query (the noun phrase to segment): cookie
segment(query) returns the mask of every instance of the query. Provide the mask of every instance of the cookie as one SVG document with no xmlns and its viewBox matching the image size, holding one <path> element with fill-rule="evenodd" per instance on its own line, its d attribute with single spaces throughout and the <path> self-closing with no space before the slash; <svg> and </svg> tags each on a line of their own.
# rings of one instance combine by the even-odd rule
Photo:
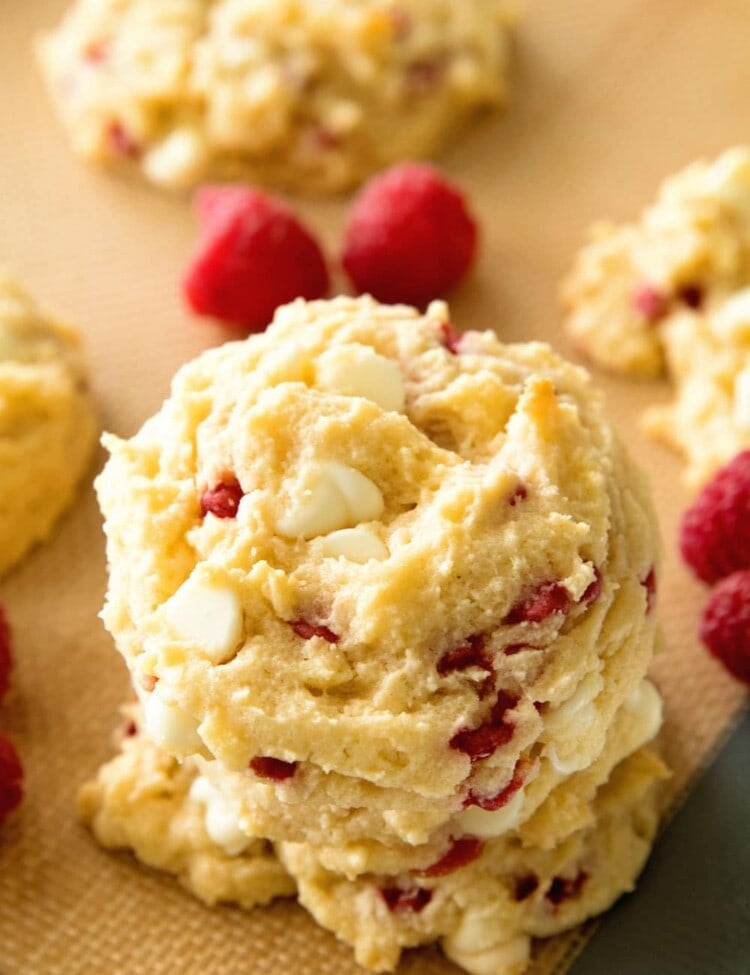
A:
<svg viewBox="0 0 750 975">
<path fill-rule="evenodd" d="M 429 831 L 423 831 L 424 814 L 391 807 L 319 805 L 312 801 L 283 801 L 271 787 L 248 786 L 246 777 L 226 770 L 217 761 L 196 760 L 202 773 L 222 797 L 243 831 L 277 840 L 313 843 L 320 864 L 351 879 L 366 872 L 391 873 L 428 868 L 447 854 L 455 837 L 470 836 L 489 839 L 523 826 L 526 835 L 540 848 L 549 849 L 574 830 L 592 824 L 591 802 L 598 788 L 607 781 L 614 767 L 656 735 L 661 725 L 663 707 L 658 693 L 650 681 L 643 681 L 616 713 L 610 725 L 602 751 L 586 768 L 563 776 L 542 758 L 528 759 L 517 769 L 501 804 L 494 811 L 471 805 Z M 585 728 L 585 713 L 579 713 L 581 731 Z"/>
<path fill-rule="evenodd" d="M 711 162 L 697 162 L 663 182 L 654 204 L 645 210 L 637 222 L 619 226 L 606 223 L 594 225 L 590 241 L 577 256 L 572 270 L 562 285 L 561 293 L 566 312 L 565 328 L 571 341 L 601 366 L 633 377 L 656 378 L 665 371 L 664 323 L 688 309 L 710 310 L 750 281 L 750 149 L 736 147 Z"/>
<path fill-rule="evenodd" d="M 426 314 L 361 298 L 287 305 L 264 334 L 210 351 L 179 371 L 164 407 L 129 442 L 107 437 L 111 457 L 97 483 L 108 542 L 110 581 L 103 617 L 127 663 L 144 705 L 146 733 L 177 758 L 200 754 L 247 781 L 248 816 L 254 815 L 259 785 L 280 803 L 333 807 L 350 840 L 422 843 L 466 808 L 500 809 L 527 776 L 550 767 L 558 773 L 539 777 L 551 790 L 561 777 L 589 766 L 602 751 L 613 716 L 644 678 L 656 641 L 657 531 L 645 484 L 604 419 L 601 400 L 583 371 L 568 365 L 543 344 L 505 346 L 490 332 L 453 335 L 446 306 L 437 302 Z M 318 830 L 315 818 L 300 817 L 296 828 Z"/>
<path fill-rule="evenodd" d="M 686 482 L 694 488 L 705 482 L 717 469 L 750 445 L 750 176 L 750 149 L 739 148 L 728 151 L 711 163 L 696 163 L 664 182 L 655 204 L 645 211 L 638 223 L 619 227 L 604 225 L 595 228 L 592 241 L 581 251 L 561 293 L 567 309 L 566 329 L 571 341 L 600 366 L 635 377 L 655 378 L 665 372 L 675 386 L 675 399 L 668 407 L 651 409 L 644 418 L 645 430 L 682 453 L 686 461 Z"/>
<path fill-rule="evenodd" d="M 176 875 L 181 884 L 207 905 L 229 902 L 248 908 L 295 893 L 295 884 L 277 861 L 269 842 L 243 835 L 210 785 L 200 777 L 193 761 L 182 763 L 167 755 L 140 733 L 138 708 L 128 708 L 118 755 L 100 768 L 96 778 L 80 788 L 78 799 L 79 818 L 91 828 L 98 842 L 107 849 L 131 850 L 145 865 Z"/>
<path fill-rule="evenodd" d="M 34 544 L 48 538 L 60 514 L 69 506 L 90 459 L 95 441 L 96 422 L 86 386 L 86 374 L 80 340 L 73 330 L 52 320 L 8 274 L 0 270 L 0 574 L 10 570 Z"/>
<path fill-rule="evenodd" d="M 686 462 L 686 482 L 695 488 L 708 481 L 715 472 L 743 450 L 750 448 L 750 287 L 738 291 L 706 312 L 685 312 L 672 318 L 662 326 L 668 373 L 675 387 L 674 400 L 667 405 L 650 407 L 643 416 L 643 429 L 680 453 Z"/>
<path fill-rule="evenodd" d="M 541 849 L 526 842 L 523 829 L 470 848 L 455 846 L 453 863 L 445 860 L 439 870 L 393 876 L 371 875 L 350 880 L 321 866 L 314 847 L 304 844 L 277 844 L 279 857 L 298 883 L 300 900 L 318 922 L 354 948 L 357 962 L 373 971 L 392 971 L 403 949 L 440 939 L 445 953 L 471 975 L 520 975 L 528 966 L 532 937 L 549 937 L 607 909 L 622 893 L 631 890 L 649 852 L 658 821 L 658 783 L 667 774 L 664 765 L 651 749 L 643 748 L 621 763 L 597 793 L 593 803 L 593 824 L 576 831 L 552 849 Z"/>
<path fill-rule="evenodd" d="M 91 162 L 134 165 L 151 182 L 169 189 L 187 189 L 207 180 L 243 179 L 306 191 L 329 192 L 345 189 L 393 161 L 433 154 L 478 110 L 505 102 L 510 22 L 507 0 L 361 0 L 356 4 L 335 0 L 77 0 L 58 28 L 39 45 L 42 67 L 53 101 L 75 152 Z"/>
</svg>

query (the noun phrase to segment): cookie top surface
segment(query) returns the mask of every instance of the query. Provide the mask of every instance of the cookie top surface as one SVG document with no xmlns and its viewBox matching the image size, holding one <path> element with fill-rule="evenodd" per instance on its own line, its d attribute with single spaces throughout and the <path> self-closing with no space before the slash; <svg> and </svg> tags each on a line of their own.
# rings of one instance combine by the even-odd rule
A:
<svg viewBox="0 0 750 975">
<path fill-rule="evenodd" d="M 43 68 L 55 104 L 76 152 L 96 162 L 134 162 L 148 179 L 163 187 L 185 189 L 209 178 L 242 178 L 314 191 L 335 191 L 352 184 L 393 161 L 433 153 L 458 123 L 482 106 L 495 105 L 504 100 L 509 28 L 506 0 L 356 0 L 79 0 L 40 49 Z"/>
<path fill-rule="evenodd" d="M 53 321 L 7 273 L 0 269 L 0 574 L 15 564 L 32 544 L 47 537 L 55 520 L 72 499 L 74 489 L 89 459 L 95 438 L 95 420 L 86 387 L 85 365 L 80 341 L 73 329 Z"/>
<path fill-rule="evenodd" d="M 370 299 L 341 299 L 285 306 L 265 334 L 207 352 L 179 371 L 164 407 L 130 441 L 106 440 L 112 455 L 97 483 L 109 543 L 110 585 L 103 616 L 140 689 L 153 734 L 178 755 L 208 750 L 228 767 L 240 771 L 257 757 L 313 765 L 383 787 L 454 800 L 459 787 L 491 788 L 508 780 L 521 753 L 545 736 L 546 714 L 578 694 L 582 706 L 596 697 L 603 723 L 645 673 L 656 633 L 651 604 L 656 533 L 647 492 L 603 417 L 601 400 L 584 374 L 538 343 L 505 347 L 491 332 L 470 332 L 446 346 L 448 309 L 437 303 L 423 316 L 408 308 L 379 306 Z M 546 738 L 563 765 L 581 761 L 561 722 Z"/>
</svg>

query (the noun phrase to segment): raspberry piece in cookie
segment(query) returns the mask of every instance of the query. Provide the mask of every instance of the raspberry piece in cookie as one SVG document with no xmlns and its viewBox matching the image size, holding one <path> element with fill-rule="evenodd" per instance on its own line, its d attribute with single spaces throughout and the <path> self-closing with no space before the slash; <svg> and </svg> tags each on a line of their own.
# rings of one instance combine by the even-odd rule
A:
<svg viewBox="0 0 750 975">
<path fill-rule="evenodd" d="M 0 823 L 20 805 L 23 795 L 23 770 L 14 744 L 0 732 Z"/>
<path fill-rule="evenodd" d="M 0 604 L 0 702 L 8 690 L 12 665 L 11 632 L 3 606 Z"/>
<path fill-rule="evenodd" d="M 708 583 L 714 583 L 737 570 L 750 568 L 750 449 L 740 453 L 705 486 L 683 517 L 680 535 L 680 547 L 683 557 L 699 578 Z"/>
<path fill-rule="evenodd" d="M 421 306 L 447 291 L 460 281 L 474 261 L 477 247 L 477 226 L 468 209 L 462 192 L 432 167 L 424 164 L 405 164 L 393 168 L 367 185 L 353 206 L 345 232 L 343 266 L 357 289 L 388 303 L 407 303 Z"/>
<path fill-rule="evenodd" d="M 201 190 L 196 196 L 196 209 L 201 221 L 201 234 L 183 282 L 184 294 L 189 305 L 197 313 L 235 324 L 250 332 L 262 331 L 270 322 L 276 307 L 300 297 L 310 299 L 324 297 L 329 287 L 328 269 L 319 244 L 288 207 L 276 198 L 253 189 L 211 186 Z"/>
<path fill-rule="evenodd" d="M 715 586 L 703 612 L 700 625 L 700 638 L 712 654 L 721 661 L 726 668 L 735 678 L 750 685 L 750 568 L 729 575 Z"/>
</svg>

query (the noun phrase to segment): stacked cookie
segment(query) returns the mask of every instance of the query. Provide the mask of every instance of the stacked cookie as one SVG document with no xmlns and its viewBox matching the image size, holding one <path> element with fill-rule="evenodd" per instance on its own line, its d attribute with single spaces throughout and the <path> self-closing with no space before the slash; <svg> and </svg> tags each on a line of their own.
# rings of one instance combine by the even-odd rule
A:
<svg viewBox="0 0 750 975">
<path fill-rule="evenodd" d="M 653 408 L 645 415 L 645 429 L 683 454 L 687 462 L 686 480 L 694 487 L 704 483 L 717 469 L 750 445 L 750 148 L 734 148 L 710 162 L 697 162 L 665 181 L 654 204 L 647 208 L 637 223 L 618 226 L 601 224 L 594 228 L 591 242 L 581 251 L 563 287 L 568 335 L 596 362 L 612 370 L 637 377 L 654 378 L 666 372 L 677 387 L 673 404 Z"/>
<path fill-rule="evenodd" d="M 522 971 L 532 938 L 563 929 L 604 908 L 632 884 L 646 857 L 656 824 L 656 786 L 665 769 L 648 744 L 661 724 L 661 699 L 644 677 L 655 647 L 656 529 L 645 485 L 602 415 L 602 403 L 584 375 L 539 343 L 504 347 L 491 332 L 457 335 L 441 302 L 422 315 L 411 309 L 342 298 L 285 307 L 265 334 L 206 353 L 179 371 L 163 409 L 128 442 L 107 438 L 112 456 L 97 484 L 108 542 L 111 581 L 103 617 L 130 669 L 141 710 L 123 756 L 84 791 L 84 812 L 105 844 L 139 846 L 127 824 L 140 808 L 115 799 L 139 794 L 143 755 L 161 755 L 182 782 L 174 807 L 204 810 L 199 843 L 212 842 L 240 871 L 268 849 L 254 838 L 270 839 L 310 913 L 354 947 L 359 962 L 375 971 L 394 968 L 402 948 L 439 940 L 448 955 L 472 973 Z M 234 898 L 223 880 L 212 892 L 192 881 L 183 856 L 175 870 L 207 900 Z"/>
<path fill-rule="evenodd" d="M 396 161 L 431 154 L 464 122 L 480 109 L 502 104 L 506 95 L 510 24 L 508 0 L 357 0 L 160 0 L 76 0 L 58 29 L 39 47 L 44 73 L 54 103 L 76 153 L 100 163 L 136 166 L 153 184 L 172 189 L 186 189 L 208 179 L 243 179 L 317 192 L 336 192 Z"/>
</svg>

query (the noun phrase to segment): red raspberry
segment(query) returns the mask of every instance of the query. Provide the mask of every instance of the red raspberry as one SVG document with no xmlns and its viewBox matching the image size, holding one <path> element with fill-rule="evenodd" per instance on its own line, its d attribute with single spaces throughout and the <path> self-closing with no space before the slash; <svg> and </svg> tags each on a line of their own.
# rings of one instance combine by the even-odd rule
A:
<svg viewBox="0 0 750 975">
<path fill-rule="evenodd" d="M 0 604 L 0 702 L 9 688 L 10 674 L 12 663 L 11 634 L 10 627 L 3 606 Z"/>
<path fill-rule="evenodd" d="M 750 685 L 750 569 L 744 569 L 728 576 L 716 584 L 703 611 L 699 630 L 700 638 L 712 654 L 719 659 L 734 677 Z"/>
<path fill-rule="evenodd" d="M 23 796 L 23 770 L 14 745 L 10 740 L 0 733 L 0 824 L 20 803 Z"/>
<path fill-rule="evenodd" d="M 533 894 L 537 889 L 539 885 L 539 880 L 537 876 L 533 874 L 516 877 L 514 884 L 514 897 L 516 901 L 523 901 Z"/>
<path fill-rule="evenodd" d="M 314 625 L 304 620 L 291 621 L 289 624 L 295 634 L 301 638 L 307 640 L 317 637 L 321 638 L 330 643 L 338 643 L 341 638 L 326 626 L 320 625 Z"/>
<path fill-rule="evenodd" d="M 392 168 L 366 185 L 350 212 L 344 236 L 343 266 L 356 288 L 384 302 L 423 305 L 457 284 L 472 264 L 477 250 L 477 225 L 468 211 L 463 193 L 433 168 L 425 164 L 407 163 Z"/>
<path fill-rule="evenodd" d="M 200 499 L 201 515 L 206 516 L 209 512 L 221 519 L 228 519 L 236 517 L 239 505 L 244 493 L 236 479 L 229 478 L 211 487 L 207 487 L 203 492 Z"/>
<path fill-rule="evenodd" d="M 288 762 L 280 759 L 267 756 L 258 756 L 250 760 L 249 767 L 254 773 L 260 777 L 276 781 L 284 781 L 294 776 L 297 766 L 297 762 Z"/>
<path fill-rule="evenodd" d="M 473 763 L 488 757 L 494 753 L 496 749 L 506 744 L 512 739 L 515 729 L 515 723 L 506 720 L 506 712 L 514 710 L 519 701 L 518 697 L 501 689 L 487 722 L 474 729 L 463 729 L 453 735 L 449 743 L 451 747 L 466 754 Z"/>
<path fill-rule="evenodd" d="M 543 584 L 512 607 L 503 619 L 504 624 L 513 625 L 523 622 L 537 623 L 542 622 L 552 615 L 558 613 L 562 614 L 567 613 L 570 605 L 570 596 L 567 590 L 557 582 L 548 582 Z"/>
<path fill-rule="evenodd" d="M 409 912 L 420 913 L 430 902 L 432 898 L 432 890 L 415 886 L 407 889 L 396 887 L 380 888 L 379 892 L 389 909 L 396 912 Z"/>
<path fill-rule="evenodd" d="M 680 546 L 683 557 L 702 581 L 713 583 L 737 570 L 750 568 L 750 450 L 745 450 L 737 455 L 730 463 L 720 470 L 702 490 L 692 505 L 683 516 L 680 534 Z"/>
<path fill-rule="evenodd" d="M 559 876 L 554 876 L 545 896 L 552 904 L 556 906 L 571 898 L 577 897 L 588 879 L 588 873 L 581 869 L 574 878 L 566 878 Z"/>
<path fill-rule="evenodd" d="M 270 322 L 277 307 L 299 297 L 310 299 L 323 297 L 329 289 L 329 274 L 320 246 L 291 210 L 278 199 L 253 189 L 230 186 L 209 186 L 197 192 L 195 204 L 201 223 L 201 232 L 183 284 L 184 295 L 194 312 L 239 325 L 249 332 L 263 331 Z"/>
<path fill-rule="evenodd" d="M 452 839 L 451 845 L 445 854 L 436 862 L 427 868 L 416 872 L 418 876 L 433 877 L 444 876 L 452 873 L 478 858 L 483 853 L 484 843 L 481 839 L 471 836 L 465 836 L 457 839 Z"/>
</svg>

